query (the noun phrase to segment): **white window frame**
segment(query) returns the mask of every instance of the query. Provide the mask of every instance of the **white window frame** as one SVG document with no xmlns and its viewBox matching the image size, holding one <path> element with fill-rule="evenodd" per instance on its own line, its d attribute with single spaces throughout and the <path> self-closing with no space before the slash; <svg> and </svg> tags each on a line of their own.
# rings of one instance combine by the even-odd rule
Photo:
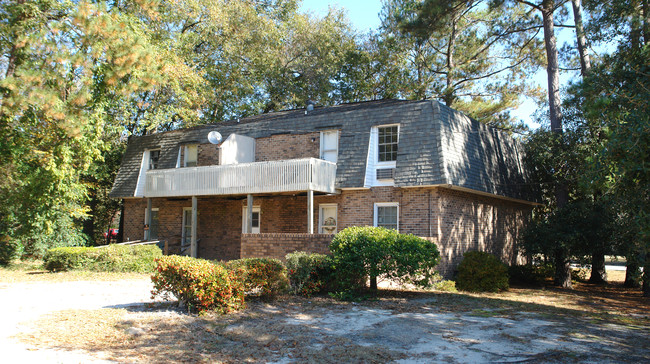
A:
<svg viewBox="0 0 650 364">
<path fill-rule="evenodd" d="M 257 212 L 259 216 L 258 223 L 258 227 L 253 227 L 251 233 L 258 234 L 260 233 L 261 227 L 261 208 L 258 204 L 252 208 L 253 213 Z M 248 216 L 247 211 L 248 207 L 247 206 L 243 206 L 242 211 L 242 233 L 247 233 L 246 229 L 247 227 L 247 218 Z"/>
<path fill-rule="evenodd" d="M 183 146 L 184 150 L 183 157 L 183 167 L 188 167 L 188 155 L 189 155 L 188 151 L 190 147 L 192 147 L 196 148 L 196 160 L 193 162 L 197 163 L 193 166 L 190 167 L 193 167 L 198 166 L 198 144 L 190 144 Z"/>
<path fill-rule="evenodd" d="M 183 207 L 182 218 L 182 225 L 181 240 L 181 244 L 182 246 L 185 242 L 185 246 L 191 242 L 191 227 L 192 223 L 191 218 L 192 207 Z M 189 217 L 190 235 L 188 238 L 186 235 L 186 226 L 188 226 L 188 222 L 186 218 L 186 211 L 190 211 Z"/>
<path fill-rule="evenodd" d="M 145 227 L 149 222 L 148 211 L 145 207 L 144 219 L 144 223 Z M 158 218 L 160 218 L 159 212 L 159 208 L 153 208 L 151 209 L 152 213 L 154 211 L 158 212 Z M 149 226 L 149 235 L 148 237 L 150 241 L 151 239 L 151 226 Z M 144 236 L 146 236 L 147 235 L 146 230 Z M 161 225 L 158 225 L 158 229 L 160 226 Z M 159 223 L 159 220 L 158 221 Z"/>
<path fill-rule="evenodd" d="M 396 168 L 396 161 L 379 161 L 379 132 L 381 128 L 393 127 L 397 126 L 397 145 L 399 146 L 400 123 L 395 124 L 391 124 L 381 125 L 376 126 L 377 130 L 376 138 L 375 142 L 376 148 L 376 166 L 379 168 L 383 167 L 390 168 Z M 399 148 L 398 151 L 399 153 Z"/>
<path fill-rule="evenodd" d="M 161 149 L 151 149 L 146 151 L 147 153 L 147 161 L 146 170 L 159 169 L 160 157 L 160 153 Z M 152 164 L 151 153 L 153 152 L 158 152 L 158 156 L 157 167 L 155 168 L 151 168 Z"/>
<path fill-rule="evenodd" d="M 375 203 L 374 206 L 373 222 L 373 226 L 378 227 L 378 207 L 396 207 L 397 209 L 396 215 L 397 219 L 396 224 L 397 222 L 397 229 L 395 230 L 399 231 L 400 221 L 400 212 L 399 203 L 397 202 L 386 202 L 382 203 Z"/>
<path fill-rule="evenodd" d="M 331 130 L 324 130 L 320 132 L 320 159 L 321 159 L 325 160 L 324 156 L 326 152 L 334 152 L 335 156 L 335 160 L 330 162 L 337 163 L 338 159 L 339 141 L 339 130 L 335 129 Z M 325 134 L 330 134 L 332 133 L 336 134 L 335 135 L 336 141 L 336 145 L 335 149 L 325 149 L 324 141 L 325 139 Z"/>
<path fill-rule="evenodd" d="M 323 209 L 326 208 L 332 208 L 333 206 L 335 213 L 335 219 L 336 223 L 335 228 L 335 233 L 338 232 L 338 205 L 335 203 L 327 203 L 323 204 L 319 204 L 319 234 L 323 234 L 323 216 L 324 218 Z"/>
</svg>

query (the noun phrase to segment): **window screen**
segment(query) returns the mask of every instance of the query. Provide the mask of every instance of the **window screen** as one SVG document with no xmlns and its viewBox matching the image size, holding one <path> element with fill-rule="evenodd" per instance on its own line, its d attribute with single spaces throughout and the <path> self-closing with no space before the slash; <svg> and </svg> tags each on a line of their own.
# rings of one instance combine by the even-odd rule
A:
<svg viewBox="0 0 650 364">
<path fill-rule="evenodd" d="M 398 125 L 393 126 L 379 127 L 378 130 L 378 150 L 379 154 L 378 157 L 378 161 L 381 162 L 396 161 L 397 157 L 398 145 Z"/>
</svg>

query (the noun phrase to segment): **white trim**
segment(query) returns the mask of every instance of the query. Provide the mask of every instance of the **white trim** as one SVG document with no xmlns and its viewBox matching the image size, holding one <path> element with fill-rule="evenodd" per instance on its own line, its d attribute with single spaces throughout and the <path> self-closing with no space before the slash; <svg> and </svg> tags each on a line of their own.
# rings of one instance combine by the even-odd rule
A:
<svg viewBox="0 0 650 364">
<path fill-rule="evenodd" d="M 181 240 L 181 244 L 185 243 L 185 245 L 191 241 L 191 235 L 189 238 L 190 240 L 186 240 L 188 239 L 185 234 L 185 229 L 187 225 L 186 216 L 186 211 L 190 212 L 189 220 L 190 219 L 189 223 L 191 228 L 191 217 L 192 207 L 183 207 L 182 218 L 182 223 Z"/>
<path fill-rule="evenodd" d="M 196 148 L 196 156 L 195 165 L 189 167 L 194 167 L 198 166 L 198 144 L 188 144 L 183 146 L 184 150 L 183 157 L 183 167 L 188 167 L 187 163 L 188 163 L 189 148 L 192 147 Z"/>
<path fill-rule="evenodd" d="M 252 233 L 258 234 L 260 233 L 261 223 L 261 207 L 258 205 L 254 205 L 251 212 L 255 213 L 257 212 L 259 216 L 258 223 L 258 227 L 252 227 Z M 247 211 L 248 207 L 243 205 L 242 210 L 242 233 L 246 233 L 247 221 Z"/>
<path fill-rule="evenodd" d="M 338 232 L 338 204 L 336 203 L 326 203 L 322 204 L 319 204 L 319 225 L 318 230 L 319 234 L 323 234 L 322 228 L 323 226 L 323 219 L 324 215 L 323 212 L 323 208 L 330 208 L 334 207 L 335 215 L 335 223 L 336 221 L 335 229 L 335 233 Z"/>
<path fill-rule="evenodd" d="M 378 214 L 378 207 L 397 207 L 397 216 L 396 214 L 397 222 L 397 229 L 395 230 L 399 231 L 400 219 L 400 214 L 399 203 L 397 202 L 384 202 L 382 203 L 374 203 L 373 224 L 373 226 L 377 227 L 378 225 L 378 220 L 377 222 Z"/>
<path fill-rule="evenodd" d="M 338 159 L 339 145 L 339 130 L 337 129 L 333 129 L 329 130 L 326 130 L 320 131 L 320 144 L 319 155 L 320 159 L 326 160 L 324 157 L 325 152 L 335 152 L 335 160 L 331 161 L 332 160 L 329 160 L 330 162 L 337 163 Z M 325 150 L 324 147 L 324 139 L 325 139 L 324 135 L 330 133 L 335 133 L 336 141 L 336 147 L 335 149 L 331 149 Z"/>
<path fill-rule="evenodd" d="M 378 180 L 376 174 L 376 169 L 391 168 L 396 168 L 396 161 L 379 162 L 378 133 L 379 128 L 397 126 L 398 144 L 399 145 L 400 123 L 394 123 L 392 124 L 386 124 L 373 126 L 371 127 L 367 158 L 364 185 L 365 188 L 380 186 L 395 186 L 394 179 Z"/>
<path fill-rule="evenodd" d="M 405 186 L 399 186 L 402 188 L 442 188 L 446 189 L 462 191 L 467 193 L 479 195 L 518 203 L 523 204 L 535 206 L 542 206 L 543 204 L 535 202 L 504 196 L 486 192 L 463 187 L 453 185 L 449 184 L 436 184 L 434 185 L 427 185 Z"/>
</svg>

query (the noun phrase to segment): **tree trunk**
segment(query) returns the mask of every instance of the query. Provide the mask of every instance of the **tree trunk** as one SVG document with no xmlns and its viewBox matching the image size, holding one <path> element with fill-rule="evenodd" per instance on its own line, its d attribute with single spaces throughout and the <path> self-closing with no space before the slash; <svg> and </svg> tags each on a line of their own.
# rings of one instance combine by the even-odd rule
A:
<svg viewBox="0 0 650 364">
<path fill-rule="evenodd" d="M 646 45 L 650 44 L 650 1 L 648 0 L 642 0 L 643 26 L 642 25 L 643 32 L 644 44 Z"/>
<path fill-rule="evenodd" d="M 640 269 L 636 255 L 633 253 L 626 256 L 627 261 L 626 266 L 626 275 L 624 285 L 625 287 L 634 288 L 638 288 L 640 285 L 641 276 Z"/>
<path fill-rule="evenodd" d="M 601 284 L 606 283 L 607 276 L 606 272 L 605 263 L 605 257 L 603 253 L 598 252 L 592 254 L 592 262 L 591 275 L 589 281 L 590 283 Z"/>
<path fill-rule="evenodd" d="M 571 274 L 570 261 L 567 256 L 565 249 L 557 248 L 555 252 L 555 259 L 556 269 L 555 280 L 554 284 L 563 288 L 567 288 L 571 289 L 572 287 Z"/>
<path fill-rule="evenodd" d="M 574 17 L 574 21 L 576 28 L 576 33 L 578 49 L 580 57 L 581 71 L 582 76 L 585 77 L 591 68 L 589 52 L 586 43 L 586 38 L 582 18 L 582 13 L 581 0 L 572 0 L 573 11 Z"/>
<path fill-rule="evenodd" d="M 377 277 L 375 276 L 371 276 L 370 279 L 370 290 L 374 293 L 376 293 L 378 289 L 377 284 Z"/>
<path fill-rule="evenodd" d="M 560 97 L 558 54 L 557 47 L 557 41 L 554 32 L 554 19 L 553 15 L 555 6 L 554 0 L 544 0 L 541 9 L 543 19 L 544 37 L 547 60 L 548 92 L 551 128 L 552 131 L 561 132 L 562 128 L 561 102 Z"/>
</svg>

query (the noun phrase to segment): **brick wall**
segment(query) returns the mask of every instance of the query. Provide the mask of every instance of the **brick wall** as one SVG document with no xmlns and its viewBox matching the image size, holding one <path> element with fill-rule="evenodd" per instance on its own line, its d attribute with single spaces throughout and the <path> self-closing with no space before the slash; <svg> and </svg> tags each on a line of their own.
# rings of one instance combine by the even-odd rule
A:
<svg viewBox="0 0 650 364">
<path fill-rule="evenodd" d="M 219 149 L 217 145 L 209 143 L 207 144 L 198 144 L 197 162 L 198 166 L 202 166 L 219 165 Z"/>
<path fill-rule="evenodd" d="M 442 274 L 448 277 L 452 276 L 458 264 L 461 260 L 464 252 L 472 250 L 486 251 L 500 257 L 505 263 L 512 264 L 522 259 L 517 253 L 515 246 L 516 240 L 530 217 L 531 211 L 530 206 L 504 200 L 442 188 L 438 190 L 439 198 L 434 208 L 436 217 L 439 221 L 437 235 L 442 258 L 438 268 Z"/>
<path fill-rule="evenodd" d="M 281 134 L 263 138 L 257 138 L 255 148 L 255 161 L 269 161 L 306 158 L 319 158 L 320 148 L 320 133 L 318 132 L 303 134 Z"/>
<path fill-rule="evenodd" d="M 241 241 L 241 251 L 242 258 L 261 257 L 270 257 L 284 260 L 286 254 L 297 251 L 305 251 L 315 253 L 326 254 L 330 253 L 328 247 L 334 235 L 325 234 L 283 233 L 262 233 L 260 234 L 242 234 Z"/>
<path fill-rule="evenodd" d="M 392 187 L 377 187 L 367 190 L 347 190 L 338 195 L 315 195 L 314 200 L 314 231 L 318 232 L 319 204 L 336 203 L 338 208 L 338 231 L 350 226 L 373 225 L 374 202 L 399 202 L 400 232 L 413 234 L 435 241 L 438 245 L 442 258 L 438 268 L 444 276 L 451 277 L 464 252 L 470 250 L 483 250 L 495 254 L 509 264 L 519 258 L 514 249 L 516 239 L 530 216 L 530 206 L 498 199 L 442 188 L 421 188 L 403 189 Z M 260 206 L 260 234 L 245 234 L 242 240 L 242 213 L 247 200 L 243 197 L 231 198 L 198 198 L 198 222 L 199 256 L 204 258 L 230 260 L 245 256 L 269 256 L 282 257 L 292 250 L 308 250 L 322 252 L 329 242 L 323 244 L 323 235 L 307 235 L 307 197 L 303 195 L 278 195 L 254 198 L 254 206 Z M 168 240 L 172 245 L 181 242 L 183 207 L 191 207 L 191 199 L 152 199 L 152 206 L 159 209 L 160 229 L 159 236 L 161 240 Z M 139 240 L 143 238 L 145 199 L 125 199 L 124 239 Z"/>
</svg>

